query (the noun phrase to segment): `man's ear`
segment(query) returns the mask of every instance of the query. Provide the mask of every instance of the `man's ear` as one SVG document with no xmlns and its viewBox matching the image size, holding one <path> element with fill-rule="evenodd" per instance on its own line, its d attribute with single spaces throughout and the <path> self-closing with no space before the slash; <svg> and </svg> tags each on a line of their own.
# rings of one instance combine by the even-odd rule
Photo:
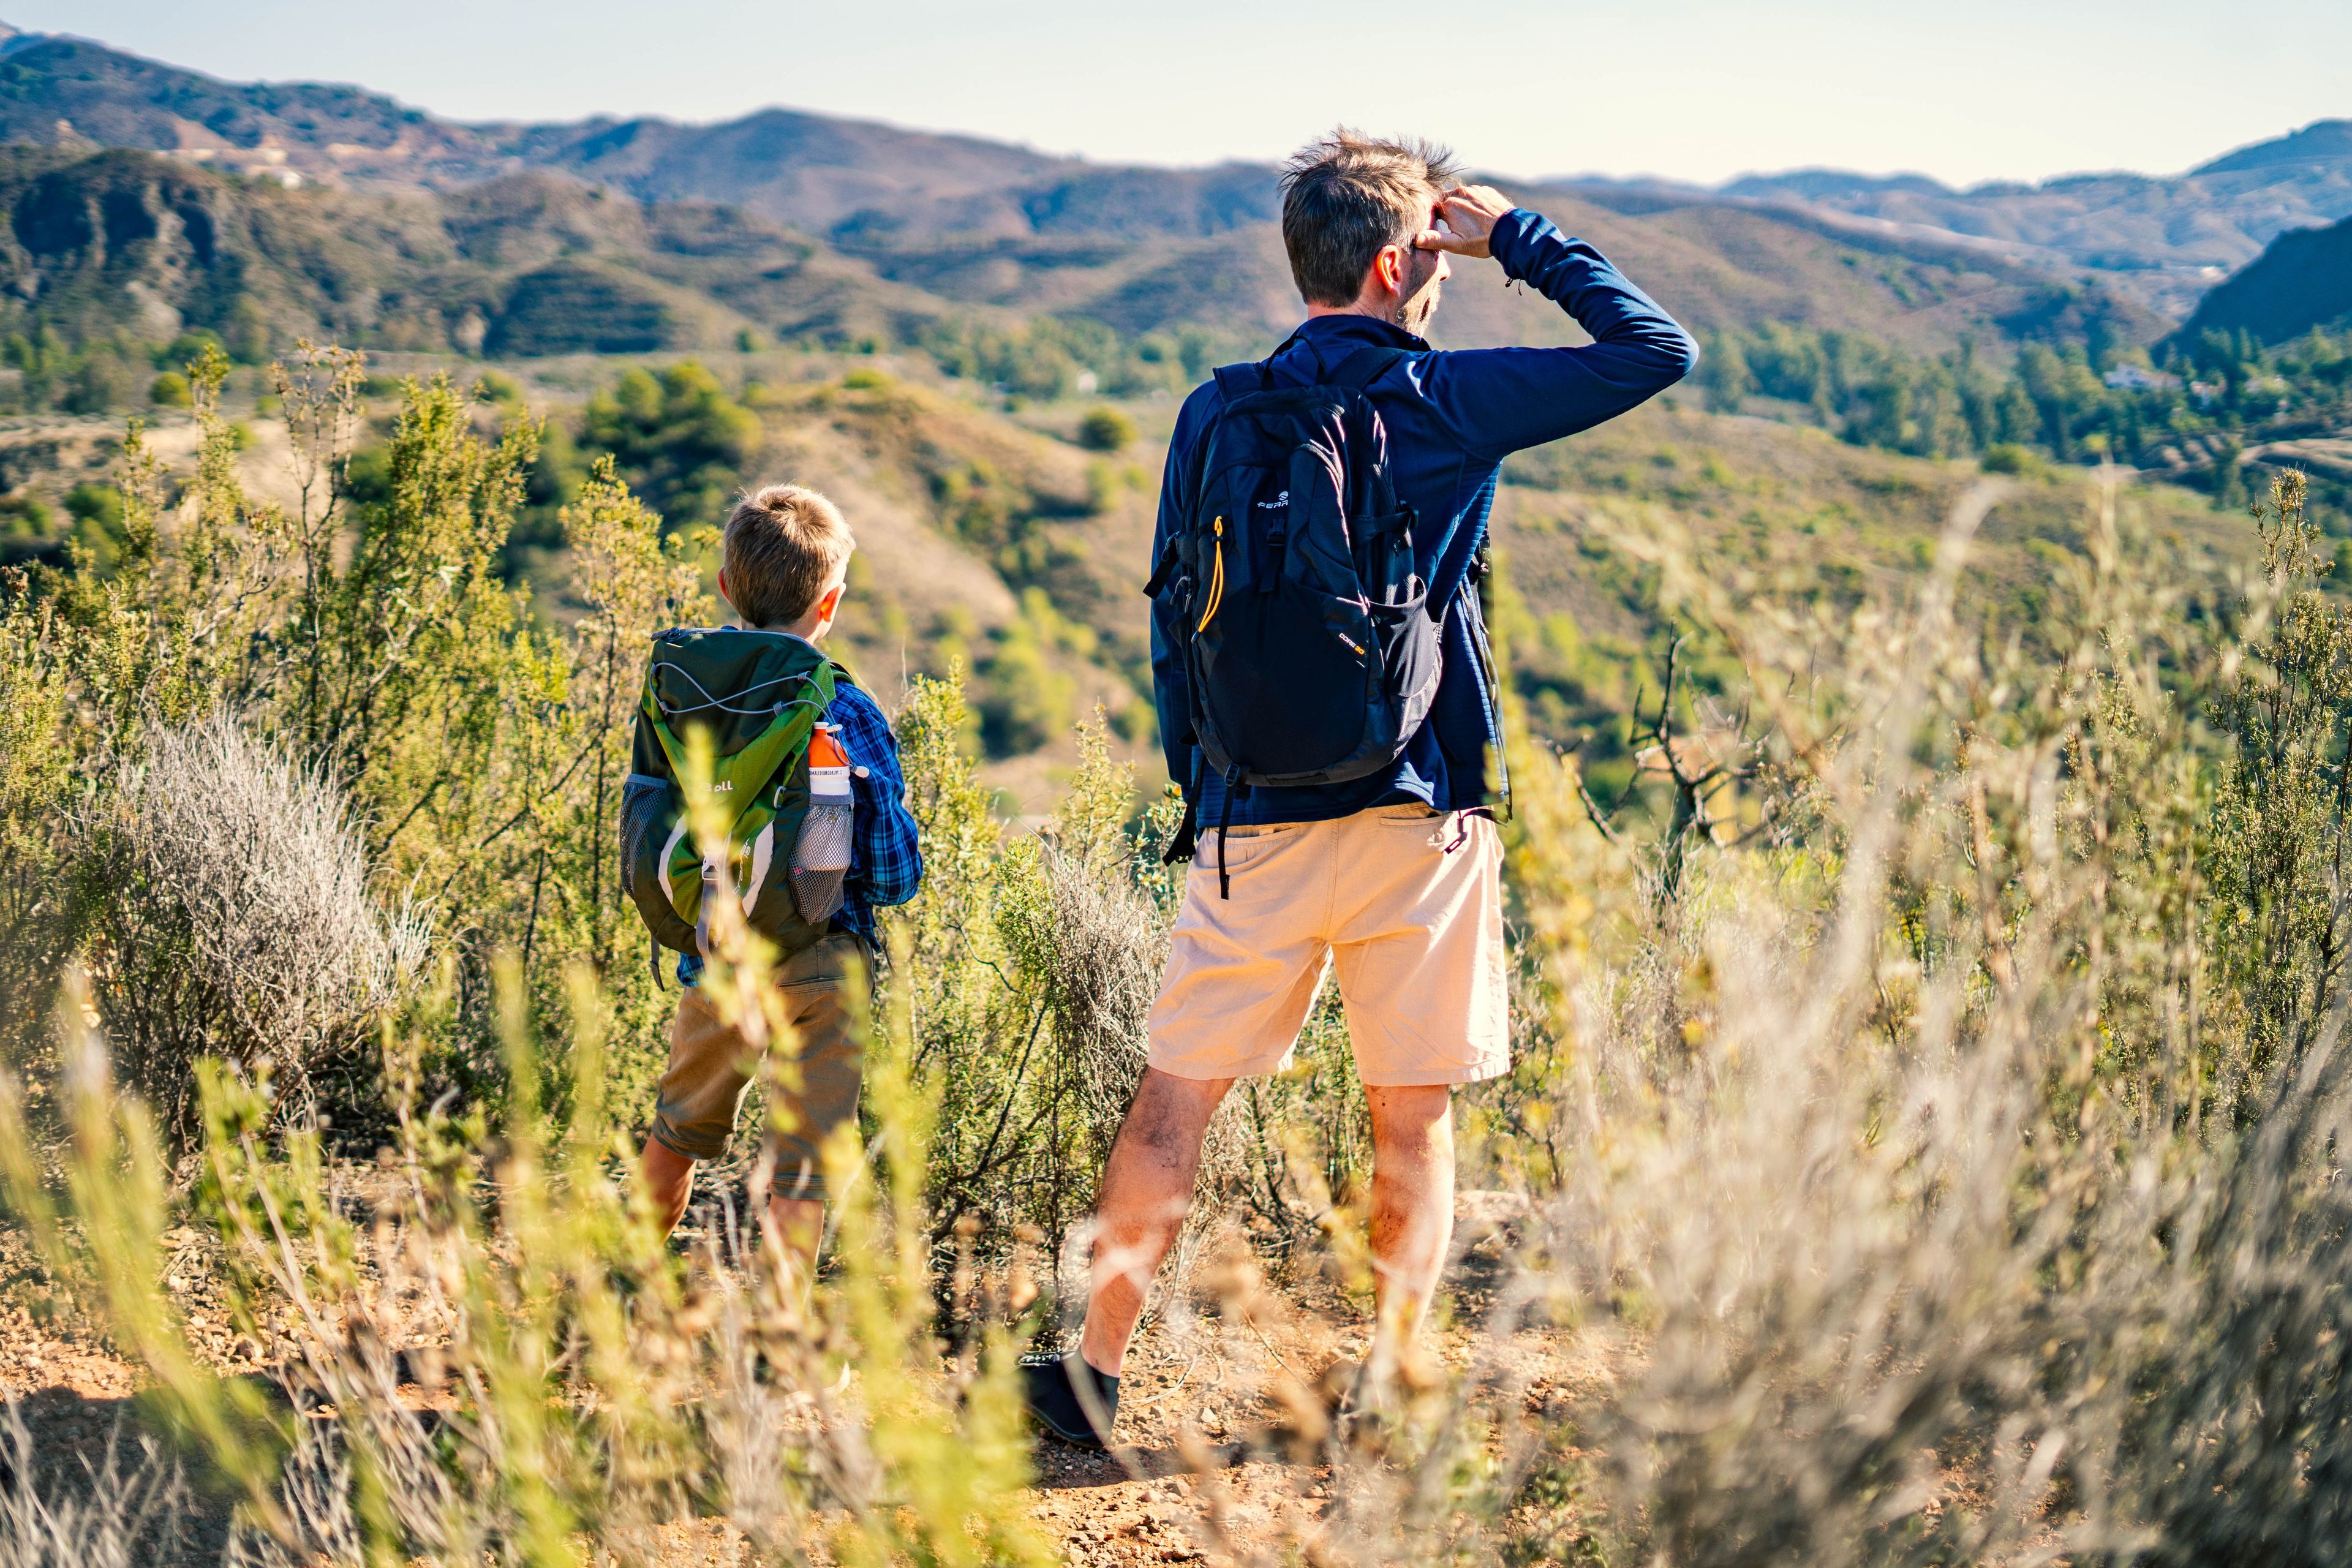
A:
<svg viewBox="0 0 2352 1568">
<path fill-rule="evenodd" d="M 1402 294 L 1407 275 L 1408 262 L 1404 249 L 1400 246 L 1384 246 L 1375 256 L 1372 269 L 1374 278 L 1385 292 Z"/>
</svg>

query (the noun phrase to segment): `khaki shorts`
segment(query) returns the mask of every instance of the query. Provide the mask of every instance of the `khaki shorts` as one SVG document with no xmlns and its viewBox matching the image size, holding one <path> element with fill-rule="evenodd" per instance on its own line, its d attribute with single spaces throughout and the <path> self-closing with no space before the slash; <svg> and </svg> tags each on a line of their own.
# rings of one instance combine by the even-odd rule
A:
<svg viewBox="0 0 2352 1568">
<path fill-rule="evenodd" d="M 778 1196 L 820 1199 L 826 1197 L 818 1150 L 833 1129 L 856 1117 L 862 1076 L 862 1058 L 855 1029 L 852 985 L 863 994 L 867 982 L 866 952 L 857 937 L 836 932 L 783 961 L 775 974 L 798 1045 L 782 1086 L 772 1081 L 771 1145 L 777 1156 L 772 1189 Z M 698 986 L 688 986 L 682 994 L 650 1135 L 675 1152 L 698 1161 L 723 1154 L 759 1061 L 737 1030 L 723 1023 Z"/>
<path fill-rule="evenodd" d="M 1489 818 L 1409 805 L 1376 808 L 1331 821 L 1234 828 L 1224 850 L 1232 897 L 1220 900 L 1216 833 L 1203 831 L 1175 928 L 1168 967 L 1150 1017 L 1150 1066 L 1179 1078 L 1213 1080 L 1269 1073 L 1285 1068 L 1328 965 L 1336 969 L 1360 1078 L 1369 1087 L 1465 1083 L 1499 1076 L 1508 1069 L 1507 1011 L 1498 834 Z"/>
</svg>

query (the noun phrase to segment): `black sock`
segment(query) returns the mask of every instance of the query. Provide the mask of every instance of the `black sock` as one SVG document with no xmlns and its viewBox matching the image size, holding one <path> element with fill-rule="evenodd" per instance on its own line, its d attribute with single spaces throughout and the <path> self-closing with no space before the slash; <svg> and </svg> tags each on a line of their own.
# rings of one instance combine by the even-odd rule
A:
<svg viewBox="0 0 2352 1568">
<path fill-rule="evenodd" d="M 1075 1352 L 1052 1361 L 1025 1363 L 1020 1367 L 1026 1403 L 1033 1416 L 1059 1438 L 1082 1447 L 1101 1447 L 1116 1415 L 1120 1379 L 1097 1372 Z M 1089 1379 L 1092 1400 L 1102 1414 L 1100 1431 L 1087 1415 L 1087 1401 L 1081 1398 L 1074 1379 Z"/>
</svg>

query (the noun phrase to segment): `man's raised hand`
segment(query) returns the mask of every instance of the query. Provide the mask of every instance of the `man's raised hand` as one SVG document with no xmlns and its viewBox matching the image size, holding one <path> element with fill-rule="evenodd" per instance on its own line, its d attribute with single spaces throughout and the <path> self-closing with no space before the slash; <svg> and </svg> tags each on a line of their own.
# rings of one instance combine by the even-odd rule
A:
<svg viewBox="0 0 2352 1568">
<path fill-rule="evenodd" d="M 1489 257 L 1489 239 L 1494 226 L 1517 205 L 1493 186 L 1465 185 L 1445 192 L 1439 197 L 1434 215 L 1445 226 L 1423 229 L 1415 239 L 1416 249 L 1441 251 L 1474 258 Z"/>
</svg>

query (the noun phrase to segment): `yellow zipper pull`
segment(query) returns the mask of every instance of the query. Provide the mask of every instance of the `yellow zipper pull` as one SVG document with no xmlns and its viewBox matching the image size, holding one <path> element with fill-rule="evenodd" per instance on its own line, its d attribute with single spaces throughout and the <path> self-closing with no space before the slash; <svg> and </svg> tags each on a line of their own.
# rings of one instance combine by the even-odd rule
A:
<svg viewBox="0 0 2352 1568">
<path fill-rule="evenodd" d="M 1223 577 L 1222 545 L 1223 519 L 1220 516 L 1213 520 L 1213 531 L 1216 541 L 1212 581 L 1208 595 L 1208 604 L 1201 621 L 1196 628 L 1196 635 L 1204 630 L 1221 605 Z"/>
</svg>

